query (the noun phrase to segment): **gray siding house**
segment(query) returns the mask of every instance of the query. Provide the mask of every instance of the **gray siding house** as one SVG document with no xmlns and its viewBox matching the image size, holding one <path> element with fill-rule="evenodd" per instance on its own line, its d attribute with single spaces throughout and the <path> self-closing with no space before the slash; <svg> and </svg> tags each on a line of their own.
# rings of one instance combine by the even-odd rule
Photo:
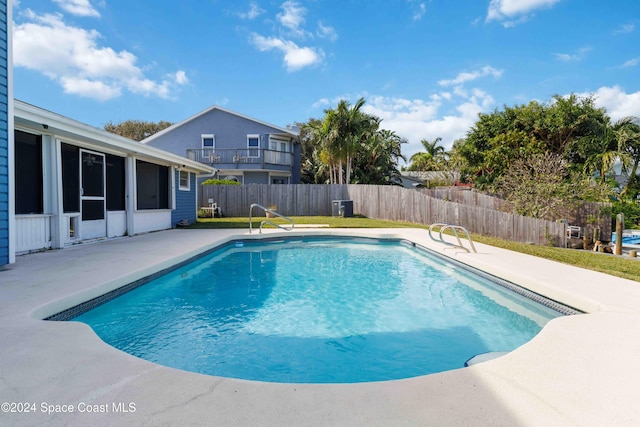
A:
<svg viewBox="0 0 640 427">
<path fill-rule="evenodd" d="M 298 130 L 291 128 L 282 128 L 217 106 L 213 106 L 142 141 L 144 143 L 213 167 L 218 170 L 216 177 L 223 179 L 232 179 L 244 184 L 300 184 L 300 167 L 301 149 Z"/>
</svg>

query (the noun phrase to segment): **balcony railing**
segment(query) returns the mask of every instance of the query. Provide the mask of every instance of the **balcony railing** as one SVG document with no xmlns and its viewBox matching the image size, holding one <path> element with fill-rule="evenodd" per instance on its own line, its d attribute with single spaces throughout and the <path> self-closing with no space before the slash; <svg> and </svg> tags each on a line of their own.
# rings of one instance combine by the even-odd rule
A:
<svg viewBox="0 0 640 427">
<path fill-rule="evenodd" d="M 293 157 L 292 153 L 265 149 L 211 149 L 205 148 L 203 149 L 187 149 L 187 158 L 202 163 L 214 166 L 218 164 L 256 164 L 263 165 L 265 164 L 291 166 L 293 163 Z"/>
</svg>

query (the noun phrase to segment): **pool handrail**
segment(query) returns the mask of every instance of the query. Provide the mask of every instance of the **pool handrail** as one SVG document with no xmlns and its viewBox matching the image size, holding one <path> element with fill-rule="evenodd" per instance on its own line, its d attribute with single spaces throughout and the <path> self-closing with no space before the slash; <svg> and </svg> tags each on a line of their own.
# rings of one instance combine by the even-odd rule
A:
<svg viewBox="0 0 640 427">
<path fill-rule="evenodd" d="M 439 237 L 439 241 L 446 245 L 461 249 L 471 253 L 471 251 L 463 245 L 458 234 L 458 230 L 464 231 L 466 237 L 469 242 L 470 246 L 474 253 L 478 253 L 467 229 L 463 226 L 444 223 L 433 223 L 429 228 L 428 232 L 429 236 L 432 240 L 437 241 L 438 239 L 434 238 L 432 234 L 432 230 L 436 227 L 439 227 Z M 451 229 L 451 230 L 456 238 L 457 244 L 445 241 L 443 237 L 443 232 L 447 229 Z"/>
<path fill-rule="evenodd" d="M 259 231 L 261 235 L 262 231 L 263 224 L 269 224 L 273 226 L 287 231 L 291 231 L 295 225 L 293 220 L 271 209 L 269 209 L 259 204 L 254 203 L 250 205 L 249 217 L 250 235 L 252 232 L 252 212 L 254 207 L 257 207 L 261 209 L 266 213 L 269 213 L 275 216 L 282 218 L 290 223 L 292 226 L 288 227 L 276 224 L 270 221 L 266 220 L 261 221 Z"/>
</svg>

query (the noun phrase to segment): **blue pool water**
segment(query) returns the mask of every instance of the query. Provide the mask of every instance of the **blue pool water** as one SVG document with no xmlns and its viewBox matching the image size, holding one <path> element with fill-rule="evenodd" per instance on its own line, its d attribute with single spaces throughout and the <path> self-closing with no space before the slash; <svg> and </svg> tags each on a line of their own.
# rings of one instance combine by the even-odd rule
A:
<svg viewBox="0 0 640 427">
<path fill-rule="evenodd" d="M 623 235 L 622 239 L 622 243 L 625 244 L 629 244 L 640 245 L 640 234 L 633 234 L 629 235 Z M 612 232 L 612 242 L 615 243 L 616 241 L 616 232 Z"/>
<path fill-rule="evenodd" d="M 532 339 L 547 321 L 561 314 L 401 241 L 371 241 L 367 239 L 306 239 L 301 241 L 260 242 L 252 241 L 228 245 L 85 313 L 73 319 L 89 324 L 104 341 L 128 353 L 163 365 L 200 373 L 261 381 L 308 383 L 348 383 L 406 378 L 463 367 L 464 362 L 476 354 L 493 351 L 510 351 Z"/>
</svg>

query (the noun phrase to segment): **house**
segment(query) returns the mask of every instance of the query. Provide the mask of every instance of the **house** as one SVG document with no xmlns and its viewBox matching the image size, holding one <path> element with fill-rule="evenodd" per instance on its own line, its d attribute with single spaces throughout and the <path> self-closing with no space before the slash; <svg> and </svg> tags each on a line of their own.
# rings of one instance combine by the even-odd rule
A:
<svg viewBox="0 0 640 427">
<path fill-rule="evenodd" d="M 216 168 L 218 178 L 235 180 L 243 184 L 300 184 L 300 166 L 301 150 L 299 132 L 292 128 L 282 128 L 217 106 L 213 106 L 142 141 L 144 143 Z"/>
<path fill-rule="evenodd" d="M 402 171 L 398 181 L 399 184 L 406 188 L 414 188 L 429 187 L 430 184 L 435 183 L 443 186 L 454 185 L 459 179 L 459 172 L 431 171 Z"/>
<path fill-rule="evenodd" d="M 13 154 L 9 160 L 13 160 L 13 185 L 14 191 L 11 236 L 15 240 L 11 251 L 13 255 L 46 248 L 58 248 L 88 240 L 132 235 L 174 227 L 181 221 L 195 222 L 197 210 L 197 175 L 212 176 L 216 169 L 202 164 L 76 121 L 18 100 L 14 100 Z"/>
</svg>

